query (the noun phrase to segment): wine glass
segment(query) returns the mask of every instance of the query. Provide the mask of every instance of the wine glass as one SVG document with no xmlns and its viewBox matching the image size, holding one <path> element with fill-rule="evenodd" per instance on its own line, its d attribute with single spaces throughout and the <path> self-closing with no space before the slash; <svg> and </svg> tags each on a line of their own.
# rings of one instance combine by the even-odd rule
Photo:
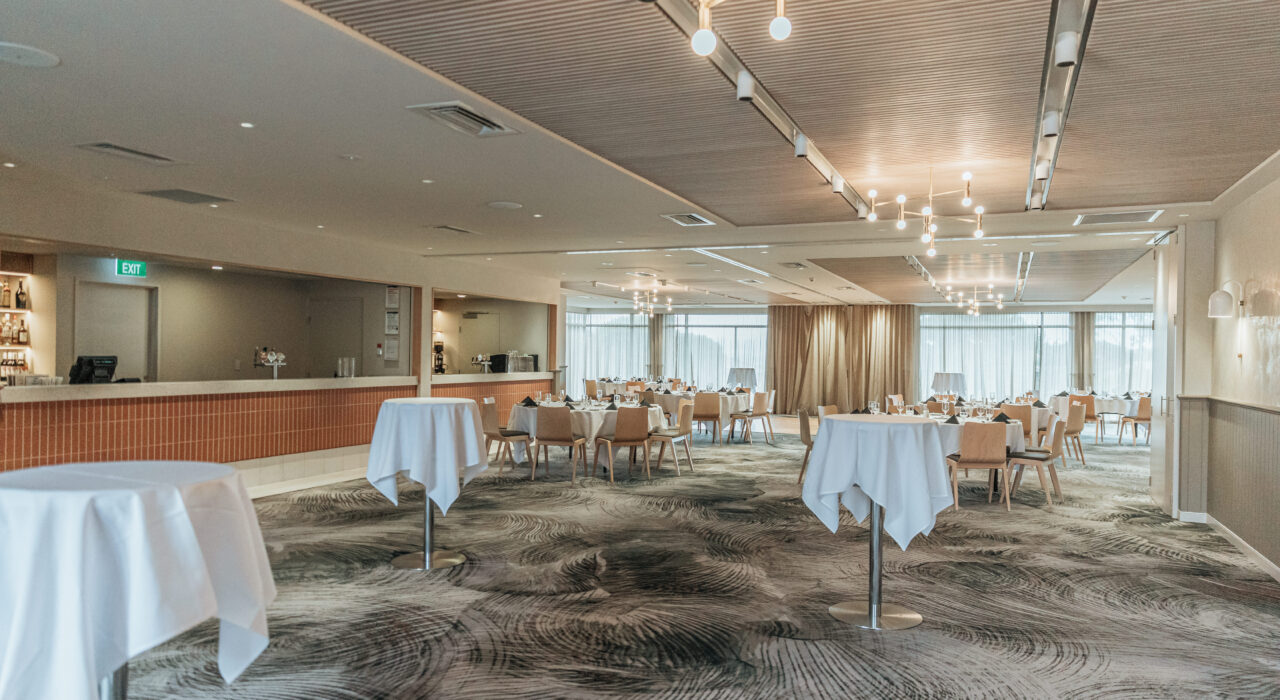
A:
<svg viewBox="0 0 1280 700">
<path fill-rule="evenodd" d="M 868 407 L 872 415 L 877 415 L 880 413 L 880 409 L 879 405 L 877 401 L 872 401 L 868 403 Z"/>
</svg>

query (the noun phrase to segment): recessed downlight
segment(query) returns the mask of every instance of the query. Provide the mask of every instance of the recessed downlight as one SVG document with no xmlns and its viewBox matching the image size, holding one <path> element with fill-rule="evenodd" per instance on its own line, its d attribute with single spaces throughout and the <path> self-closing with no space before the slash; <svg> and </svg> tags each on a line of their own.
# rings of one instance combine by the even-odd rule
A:
<svg viewBox="0 0 1280 700">
<path fill-rule="evenodd" d="M 317 225 L 316 228 L 319 229 L 323 229 L 326 227 L 323 225 Z"/>
<path fill-rule="evenodd" d="M 210 208 L 219 208 L 219 205 L 215 203 L 209 205 Z"/>
<path fill-rule="evenodd" d="M 533 218 L 543 218 L 544 215 L 539 213 L 532 214 Z"/>
<path fill-rule="evenodd" d="M 435 181 L 431 179 L 423 179 L 422 178 L 421 183 L 426 184 L 433 184 Z"/>
<path fill-rule="evenodd" d="M 7 168 L 15 168 L 16 164 L 12 162 L 5 162 L 4 161 L 3 166 Z"/>
<path fill-rule="evenodd" d="M 242 128 L 251 129 L 255 127 L 254 123 L 245 121 L 239 124 Z"/>
<path fill-rule="evenodd" d="M 211 266 L 211 269 L 215 271 L 219 271 L 223 270 L 223 266 L 219 265 L 215 265 Z"/>
<path fill-rule="evenodd" d="M 489 202 L 487 206 L 494 209 L 505 210 L 517 210 L 524 207 L 521 203 L 509 201 L 495 201 L 493 202 Z"/>
<path fill-rule="evenodd" d="M 468 296 L 465 294 L 456 294 L 457 298 L 465 298 Z"/>
</svg>

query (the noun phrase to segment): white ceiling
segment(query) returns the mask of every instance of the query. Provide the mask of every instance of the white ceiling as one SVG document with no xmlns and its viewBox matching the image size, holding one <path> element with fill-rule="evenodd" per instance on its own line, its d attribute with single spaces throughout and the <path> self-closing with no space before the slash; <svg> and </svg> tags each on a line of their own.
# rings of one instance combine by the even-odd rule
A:
<svg viewBox="0 0 1280 700">
<path fill-rule="evenodd" d="M 53 0 L 0 5 L 0 40 L 31 44 L 61 56 L 60 67 L 32 70 L 0 63 L 0 155 L 24 168 L 123 192 L 177 187 L 231 198 L 218 208 L 154 201 L 156 207 L 201 207 L 206 215 L 328 236 L 368 240 L 420 255 L 449 256 L 562 278 L 566 289 L 609 305 L 631 293 L 591 283 L 635 284 L 626 271 L 644 270 L 669 283 L 662 292 L 686 304 L 843 303 L 890 301 L 809 262 L 815 259 L 917 255 L 928 266 L 916 233 L 902 234 L 888 221 L 809 223 L 810 217 L 769 215 L 782 223 L 740 226 L 607 160 L 613 154 L 577 145 L 468 89 L 291 0 L 224 0 L 217 2 Z M 972 225 L 959 220 L 942 221 L 940 255 L 1030 251 L 1145 250 L 1152 234 L 1217 214 L 1210 202 L 1166 203 L 1144 199 L 1140 190 L 1124 200 L 1166 209 L 1157 221 L 1139 226 L 1072 227 L 1077 210 L 992 214 L 984 220 L 985 240 L 967 238 Z M 521 130 L 519 135 L 475 140 L 403 109 L 410 105 L 458 99 Z M 1128 303 L 1152 282 L 1148 255 L 1088 298 L 1089 303 Z M 732 106 L 732 89 L 708 64 L 682 55 L 655 60 L 670 69 L 664 80 L 717 86 Z M 745 207 L 773 193 L 725 190 L 731 176 L 712 161 L 683 160 L 687 175 Z M 184 164 L 159 168 L 76 149 L 76 143 L 108 141 L 169 156 Z M 519 79 L 520 63 L 510 61 L 510 48 L 462 35 L 448 38 L 463 43 L 481 69 L 488 54 L 505 56 L 502 67 Z M 695 211 L 718 221 L 714 227 L 681 228 L 660 216 Z M 634 165 L 659 154 L 641 147 L 618 161 L 649 177 L 651 168 Z M 776 53 L 759 61 L 783 80 L 788 63 Z M 558 3 L 567 16 L 586 18 L 595 11 L 586 5 Z M 687 126 L 677 105 L 665 106 L 672 130 Z M 500 3 L 517 28 L 527 5 Z M 443 223 L 480 232 L 473 236 L 429 230 Z M 501 211 L 485 205 L 493 201 L 520 201 L 522 209 Z M 1236 161 L 1253 160 L 1260 147 L 1235 150 Z M 793 165 L 788 146 L 778 139 L 778 159 Z M 1094 274 L 1085 263 L 1064 266 L 1066 273 Z M 611 136 L 609 148 L 626 146 L 626 130 Z M 616 249 L 643 251 L 570 255 L 566 252 Z M 1214 90 L 1211 82 L 1197 85 L 1202 100 Z M 799 271 L 778 264 L 795 260 L 808 266 Z M 690 250 L 700 246 L 727 261 Z M 687 179 L 654 177 L 675 186 Z M 887 161 L 906 167 L 901 153 Z"/>
</svg>

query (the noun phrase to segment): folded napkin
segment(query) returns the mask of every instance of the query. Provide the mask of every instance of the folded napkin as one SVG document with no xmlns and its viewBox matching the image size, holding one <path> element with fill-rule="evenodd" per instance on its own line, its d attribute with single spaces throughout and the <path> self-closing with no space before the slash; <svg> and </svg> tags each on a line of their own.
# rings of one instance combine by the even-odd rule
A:
<svg viewBox="0 0 1280 700">
<path fill-rule="evenodd" d="M 568 404 L 573 403 L 574 401 L 570 396 L 566 394 L 564 400 L 565 403 Z"/>
<path fill-rule="evenodd" d="M 564 405 L 572 409 L 576 409 L 576 405 L 571 401 L 567 399 L 564 401 Z"/>
<path fill-rule="evenodd" d="M 956 404 L 954 405 L 959 406 L 965 405 L 963 398 L 957 398 Z"/>
<path fill-rule="evenodd" d="M 994 422 L 1008 423 L 1010 419 L 1005 413 L 1001 412 L 991 420 Z"/>
<path fill-rule="evenodd" d="M 665 389 L 663 392 L 664 395 L 668 395 L 672 394 L 672 391 L 668 388 L 669 389 Z"/>
<path fill-rule="evenodd" d="M 1133 398 L 1130 392 L 1126 392 L 1123 396 L 1123 398 L 1128 400 L 1132 400 Z"/>
<path fill-rule="evenodd" d="M 618 406 L 613 402 L 611 401 L 609 405 L 607 406 L 605 410 L 618 410 Z"/>
<path fill-rule="evenodd" d="M 1032 405 L 1035 407 L 1041 408 L 1045 408 L 1046 406 L 1043 402 L 1037 399 Z"/>
<path fill-rule="evenodd" d="M 725 387 L 721 387 L 718 391 L 718 393 L 727 393 L 728 389 Z"/>
<path fill-rule="evenodd" d="M 526 396 L 520 403 L 521 406 L 526 407 L 535 407 L 538 405 L 530 396 Z"/>
<path fill-rule="evenodd" d="M 1067 391 L 1063 391 L 1059 393 L 1054 396 L 1063 397 L 1069 396 Z"/>
<path fill-rule="evenodd" d="M 646 399 L 642 399 L 639 404 L 642 407 L 650 407 L 651 405 Z"/>
<path fill-rule="evenodd" d="M 935 401 L 936 403 L 937 399 L 936 396 L 931 396 L 926 400 L 929 401 Z"/>
<path fill-rule="evenodd" d="M 955 425 L 960 423 L 958 419 L 955 415 L 950 416 L 945 422 L 947 424 L 951 424 Z"/>
<path fill-rule="evenodd" d="M 1096 396 L 1096 391 L 1091 391 L 1090 390 L 1089 395 L 1094 396 Z"/>
</svg>

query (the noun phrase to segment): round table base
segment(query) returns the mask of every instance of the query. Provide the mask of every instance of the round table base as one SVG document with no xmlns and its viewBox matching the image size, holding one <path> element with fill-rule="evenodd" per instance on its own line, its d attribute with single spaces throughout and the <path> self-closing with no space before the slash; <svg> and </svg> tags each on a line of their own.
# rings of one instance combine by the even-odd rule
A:
<svg viewBox="0 0 1280 700">
<path fill-rule="evenodd" d="M 431 553 L 431 567 L 424 567 L 424 552 L 409 553 L 395 557 L 391 562 L 393 568 L 411 570 L 430 570 L 454 567 L 466 561 L 466 557 L 463 553 L 447 550 L 436 550 Z"/>
<path fill-rule="evenodd" d="M 880 609 L 878 626 L 872 627 L 870 623 L 869 610 L 869 604 L 865 601 L 850 601 L 836 604 L 829 607 L 829 613 L 835 618 L 843 622 L 850 623 L 865 629 L 886 630 L 902 630 L 911 628 L 921 624 L 923 620 L 921 615 L 903 606 L 892 604 L 883 604 Z"/>
</svg>

